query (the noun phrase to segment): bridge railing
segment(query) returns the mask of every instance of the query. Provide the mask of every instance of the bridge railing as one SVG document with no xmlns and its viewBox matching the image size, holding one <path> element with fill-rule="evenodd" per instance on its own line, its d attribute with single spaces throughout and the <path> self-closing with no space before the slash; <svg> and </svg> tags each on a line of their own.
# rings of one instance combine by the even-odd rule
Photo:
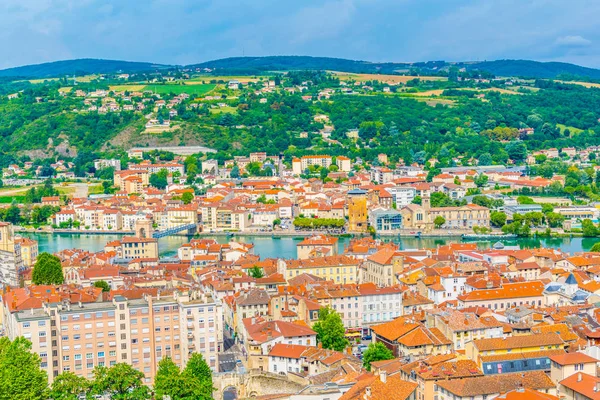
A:
<svg viewBox="0 0 600 400">
<path fill-rule="evenodd" d="M 185 230 L 188 230 L 197 228 L 197 224 L 184 224 L 186 225 L 181 225 L 176 227 L 167 229 L 162 231 L 157 231 L 153 232 L 152 237 L 155 238 L 159 238 L 175 234 Z"/>
</svg>

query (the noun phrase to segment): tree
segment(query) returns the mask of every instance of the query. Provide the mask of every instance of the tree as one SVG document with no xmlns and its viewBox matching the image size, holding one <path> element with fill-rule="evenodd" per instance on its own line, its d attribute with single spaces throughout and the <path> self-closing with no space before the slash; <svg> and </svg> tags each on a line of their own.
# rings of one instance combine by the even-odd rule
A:
<svg viewBox="0 0 600 400">
<path fill-rule="evenodd" d="M 345 329 L 342 321 L 340 315 L 329 307 L 324 307 L 319 310 L 319 320 L 314 324 L 313 329 L 317 334 L 317 341 L 322 343 L 323 348 L 330 349 L 338 351 L 342 351 L 349 345 L 349 341 L 345 338 Z"/>
<path fill-rule="evenodd" d="M 93 395 L 108 395 L 110 399 L 119 400 L 144 400 L 150 398 L 149 389 L 143 384 L 144 374 L 126 363 L 118 363 L 111 367 L 99 366 L 94 369 L 94 380 L 90 392 Z"/>
<path fill-rule="evenodd" d="M 192 202 L 194 198 L 194 194 L 190 192 L 184 192 L 181 197 L 182 200 L 184 204 L 189 204 Z"/>
<path fill-rule="evenodd" d="M 86 378 L 78 376 L 71 372 L 66 371 L 55 377 L 50 390 L 49 397 L 54 400 L 79 400 L 89 389 L 90 383 Z"/>
<path fill-rule="evenodd" d="M 106 194 L 110 194 L 114 192 L 113 186 L 111 182 L 106 180 L 102 182 L 103 193 Z"/>
<path fill-rule="evenodd" d="M 481 187 L 485 186 L 488 182 L 489 179 L 487 175 L 481 174 L 480 174 L 474 179 L 474 183 L 478 186 L 476 187 Z"/>
<path fill-rule="evenodd" d="M 186 386 L 179 367 L 174 363 L 170 357 L 164 357 L 158 364 L 158 369 L 155 377 L 154 390 L 156 399 L 162 399 L 166 396 L 170 396 L 171 399 L 178 399 L 187 397 L 190 393 L 186 393 Z"/>
<path fill-rule="evenodd" d="M 380 342 L 370 343 L 367 349 L 363 354 L 363 366 L 368 370 L 366 371 L 371 371 L 371 363 L 377 361 L 386 360 L 390 360 L 394 358 L 392 351 L 387 348 L 383 343 Z"/>
<path fill-rule="evenodd" d="M 506 146 L 506 151 L 511 159 L 517 162 L 523 161 L 527 156 L 527 148 L 525 144 L 521 141 L 510 141 Z"/>
<path fill-rule="evenodd" d="M 440 228 L 444 225 L 446 221 L 444 217 L 442 216 L 437 216 L 434 220 L 434 224 L 436 228 Z"/>
<path fill-rule="evenodd" d="M 545 216 L 547 222 L 549 227 L 553 228 L 557 228 L 561 227 L 566 217 L 558 213 L 552 212 L 548 212 Z"/>
<path fill-rule="evenodd" d="M 236 179 L 240 178 L 240 171 L 238 166 L 236 165 L 234 165 L 231 170 L 230 172 L 230 176 L 232 179 Z"/>
<path fill-rule="evenodd" d="M 13 341 L 6 337 L 0 338 L 0 400 L 43 400 L 47 399 L 47 373 L 40 368 L 41 359 L 38 354 L 31 352 L 31 342 L 23 337 L 18 337 Z"/>
<path fill-rule="evenodd" d="M 200 353 L 194 353 L 190 358 L 182 374 L 182 375 L 190 385 L 192 389 L 194 399 L 207 400 L 213 398 L 213 393 L 214 389 L 212 377 L 212 371 Z"/>
<path fill-rule="evenodd" d="M 167 179 L 168 175 L 168 171 L 166 169 L 162 169 L 156 173 L 151 174 L 149 180 L 150 185 L 158 189 L 162 190 L 166 188 L 168 184 L 168 180 Z"/>
<path fill-rule="evenodd" d="M 264 277 L 264 273 L 262 269 L 259 266 L 255 265 L 248 270 L 248 275 L 253 278 L 258 279 Z"/>
<path fill-rule="evenodd" d="M 94 283 L 94 287 L 101 288 L 103 292 L 109 292 L 111 289 L 110 285 L 105 281 L 103 280 L 99 280 Z"/>
<path fill-rule="evenodd" d="M 281 219 L 277 218 L 273 220 L 273 227 L 280 225 L 281 225 Z"/>
<path fill-rule="evenodd" d="M 16 225 L 17 223 L 18 225 L 21 220 L 21 211 L 19 207 L 15 204 L 13 204 L 7 209 L 4 220 L 6 221 Z"/>
<path fill-rule="evenodd" d="M 44 285 L 63 284 L 64 279 L 61 262 L 59 258 L 46 252 L 42 252 L 38 257 L 33 269 L 32 276 L 32 282 L 37 285 Z"/>
<path fill-rule="evenodd" d="M 493 225 L 497 227 L 501 227 L 505 225 L 506 224 L 507 216 L 504 212 L 496 211 L 492 211 L 490 215 L 490 221 Z"/>
<path fill-rule="evenodd" d="M 492 158 L 490 154 L 491 153 L 483 153 L 479 158 L 478 165 L 483 166 L 487 166 L 492 165 Z"/>
<path fill-rule="evenodd" d="M 590 219 L 584 219 L 582 222 L 582 232 L 584 237 L 593 237 L 598 236 L 598 229 Z"/>
<path fill-rule="evenodd" d="M 590 252 L 600 252 L 600 242 L 598 242 L 594 244 L 590 250 Z"/>
<path fill-rule="evenodd" d="M 518 196 L 517 199 L 518 204 L 523 205 L 528 205 L 535 204 L 535 202 L 531 197 L 525 196 Z"/>
</svg>

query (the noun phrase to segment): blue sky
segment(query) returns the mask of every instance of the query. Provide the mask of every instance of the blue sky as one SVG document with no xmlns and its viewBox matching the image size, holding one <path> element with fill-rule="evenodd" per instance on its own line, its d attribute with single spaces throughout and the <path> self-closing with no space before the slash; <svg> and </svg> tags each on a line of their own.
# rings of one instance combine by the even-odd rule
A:
<svg viewBox="0 0 600 400">
<path fill-rule="evenodd" d="M 600 1 L 590 0 L 252 0 L 0 0 L 0 68 L 74 58 L 101 58 L 176 64 L 187 64 L 225 57 L 247 55 L 302 55 L 327 56 L 375 61 L 488 60 L 505 58 L 571 62 L 592 67 L 600 67 L 600 30 L 596 27 L 600 14 Z"/>
</svg>

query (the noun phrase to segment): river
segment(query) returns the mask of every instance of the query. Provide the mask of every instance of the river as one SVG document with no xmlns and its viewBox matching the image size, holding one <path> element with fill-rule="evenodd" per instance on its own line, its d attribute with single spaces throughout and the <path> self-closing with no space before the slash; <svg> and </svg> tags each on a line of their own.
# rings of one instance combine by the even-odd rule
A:
<svg viewBox="0 0 600 400">
<path fill-rule="evenodd" d="M 120 235 L 66 234 L 22 233 L 23 235 L 39 241 L 39 252 L 56 252 L 61 250 L 77 248 L 94 252 L 102 250 L 106 242 L 120 239 Z M 246 243 L 250 242 L 255 244 L 255 253 L 264 258 L 296 258 L 296 246 L 299 241 L 289 237 L 284 237 L 276 239 L 268 236 L 236 236 L 235 240 Z M 571 253 L 587 251 L 599 240 L 592 238 L 526 238 L 528 239 L 507 240 L 502 242 L 507 245 L 518 245 L 522 248 L 533 248 L 537 247 L 558 248 L 565 252 Z M 398 243 L 401 249 L 433 248 L 447 243 L 460 241 L 460 238 L 393 238 L 394 242 Z M 162 256 L 171 256 L 176 255 L 177 249 L 183 244 L 188 242 L 190 238 L 182 236 L 172 236 L 159 239 L 159 251 Z M 348 245 L 350 238 L 340 237 L 338 243 L 340 252 Z M 478 242 L 479 248 L 489 248 L 494 242 Z M 222 243 L 226 243 L 229 239 L 223 236 L 217 236 L 213 238 Z M 383 240 L 392 240 L 390 237 Z"/>
</svg>

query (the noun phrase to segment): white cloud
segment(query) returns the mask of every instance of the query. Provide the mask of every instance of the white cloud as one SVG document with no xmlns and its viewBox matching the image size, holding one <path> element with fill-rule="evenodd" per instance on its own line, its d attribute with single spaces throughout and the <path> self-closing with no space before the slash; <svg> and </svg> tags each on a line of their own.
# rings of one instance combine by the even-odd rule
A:
<svg viewBox="0 0 600 400">
<path fill-rule="evenodd" d="M 563 36 L 556 39 L 555 44 L 559 46 L 574 47 L 584 47 L 592 45 L 592 41 L 585 38 L 579 35 L 569 35 L 567 36 Z"/>
</svg>

